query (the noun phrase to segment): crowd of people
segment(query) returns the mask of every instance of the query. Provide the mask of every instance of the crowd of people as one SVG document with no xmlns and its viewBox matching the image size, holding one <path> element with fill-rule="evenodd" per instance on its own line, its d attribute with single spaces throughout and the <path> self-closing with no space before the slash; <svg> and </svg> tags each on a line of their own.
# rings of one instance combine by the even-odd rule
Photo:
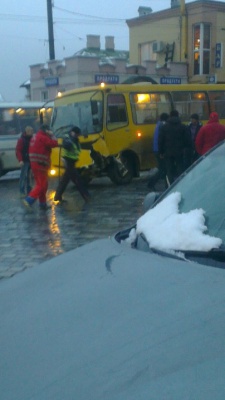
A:
<svg viewBox="0 0 225 400">
<path fill-rule="evenodd" d="M 51 161 L 51 152 L 53 148 L 59 146 L 57 139 L 54 136 L 48 125 L 43 124 L 38 132 L 34 136 L 32 127 L 26 127 L 25 131 L 18 140 L 16 147 L 16 155 L 21 167 L 20 180 L 19 184 L 20 196 L 23 200 L 23 205 L 30 209 L 38 199 L 40 210 L 46 210 L 51 207 L 47 203 L 48 177 L 48 173 Z M 78 160 L 81 149 L 79 141 L 80 129 L 74 125 L 63 141 L 62 148 L 62 156 L 65 166 L 65 171 L 56 190 L 54 201 L 61 202 L 63 201 L 62 195 L 66 188 L 70 180 L 75 184 L 82 197 L 88 202 L 90 195 L 87 189 L 83 183 L 76 169 L 76 163 Z M 34 179 L 34 186 L 32 189 L 31 180 L 31 171 Z"/>
<path fill-rule="evenodd" d="M 203 126 L 199 119 L 198 114 L 192 114 L 188 126 L 182 123 L 177 110 L 172 110 L 169 115 L 165 113 L 161 114 L 155 129 L 153 141 L 153 151 L 155 154 L 158 167 L 158 178 L 164 179 L 167 186 L 171 185 L 177 177 L 179 177 L 191 164 L 221 141 L 225 139 L 225 126 L 220 123 L 218 113 L 214 112 L 210 114 L 208 122 Z M 149 181 L 149 186 L 152 184 Z"/>
<path fill-rule="evenodd" d="M 158 177 L 165 181 L 166 186 L 170 185 L 194 162 L 218 143 L 225 139 L 225 126 L 220 124 L 218 113 L 214 112 L 210 114 L 209 121 L 203 126 L 199 119 L 198 114 L 192 114 L 188 126 L 182 123 L 177 110 L 172 110 L 170 114 L 162 113 L 155 128 L 153 142 L 153 151 L 156 157 L 158 168 Z M 16 155 L 21 167 L 19 186 L 20 196 L 23 200 L 23 204 L 30 209 L 38 199 L 40 209 L 45 210 L 49 208 L 47 201 L 48 179 L 48 171 L 50 167 L 52 149 L 59 146 L 58 142 L 49 126 L 44 124 L 37 133 L 33 136 L 33 127 L 27 126 L 24 132 L 19 139 L 16 146 Z M 81 150 L 79 139 L 81 133 L 79 127 L 73 126 L 64 138 L 62 145 L 62 157 L 64 162 L 65 170 L 56 190 L 54 198 L 54 202 L 63 202 L 63 194 L 69 182 L 72 181 L 76 186 L 81 195 L 85 201 L 89 201 L 90 195 L 77 170 L 76 166 Z M 31 183 L 31 171 L 35 182 L 33 189 Z M 150 180 L 147 186 L 151 186 Z"/>
</svg>

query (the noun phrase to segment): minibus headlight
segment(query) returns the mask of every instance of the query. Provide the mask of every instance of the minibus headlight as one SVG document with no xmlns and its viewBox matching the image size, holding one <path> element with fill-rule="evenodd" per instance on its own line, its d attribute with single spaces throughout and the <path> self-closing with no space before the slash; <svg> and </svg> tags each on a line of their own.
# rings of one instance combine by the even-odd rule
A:
<svg viewBox="0 0 225 400">
<path fill-rule="evenodd" d="M 53 176 L 57 175 L 56 174 L 56 170 L 55 169 L 51 169 L 50 171 L 50 175 Z"/>
</svg>

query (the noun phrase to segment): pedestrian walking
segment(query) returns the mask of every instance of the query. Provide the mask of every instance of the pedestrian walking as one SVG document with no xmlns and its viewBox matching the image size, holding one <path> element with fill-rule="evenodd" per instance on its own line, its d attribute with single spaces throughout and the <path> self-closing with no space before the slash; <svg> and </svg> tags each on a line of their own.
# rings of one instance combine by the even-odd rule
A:
<svg viewBox="0 0 225 400">
<path fill-rule="evenodd" d="M 71 128 L 71 129 L 68 135 L 64 138 L 62 146 L 62 157 L 64 161 L 65 167 L 65 171 L 60 181 L 58 186 L 54 197 L 54 201 L 62 202 L 63 200 L 62 196 L 70 180 L 75 184 L 82 197 L 83 197 L 86 202 L 90 199 L 90 195 L 81 178 L 80 177 L 76 167 L 76 162 L 78 161 L 81 150 L 80 142 L 79 141 L 79 137 L 81 132 L 79 127 L 75 126 Z"/>
<path fill-rule="evenodd" d="M 159 146 L 159 154 L 161 158 L 164 158 L 165 162 L 167 178 L 170 185 L 184 170 L 184 152 L 186 148 L 191 148 L 191 141 L 189 135 L 188 137 L 186 126 L 180 121 L 178 110 L 173 110 L 170 112 L 170 116 L 165 124 L 161 128 L 159 132 L 159 138 L 158 142 Z"/>
<path fill-rule="evenodd" d="M 17 142 L 15 152 L 16 152 L 16 156 L 19 162 L 21 169 L 20 173 L 19 186 L 20 197 L 23 198 L 31 191 L 31 181 L 29 153 L 29 147 L 30 141 L 33 135 L 33 129 L 31 126 L 27 126 L 24 131 L 21 135 Z"/>
<path fill-rule="evenodd" d="M 31 167 L 35 182 L 35 186 L 28 194 L 23 201 L 25 206 L 30 208 L 38 198 L 39 202 L 40 209 L 45 210 L 49 208 L 47 204 L 46 197 L 48 186 L 48 172 L 50 165 L 50 157 L 52 148 L 59 146 L 57 140 L 53 135 L 53 133 L 50 129 L 48 125 L 44 124 L 41 128 L 32 138 L 30 142 L 29 151 L 29 156 L 31 164 Z"/>
<path fill-rule="evenodd" d="M 219 116 L 217 112 L 212 112 L 210 115 L 209 120 L 206 125 L 202 126 L 198 133 L 196 137 L 195 143 L 195 147 L 198 154 L 201 155 L 205 154 L 208 151 L 221 141 L 225 139 L 225 126 L 219 123 Z"/>
<path fill-rule="evenodd" d="M 196 161 L 199 156 L 195 148 L 195 142 L 197 134 L 202 126 L 203 126 L 201 122 L 199 120 L 199 116 L 197 113 L 193 113 L 190 118 L 190 122 L 187 127 L 187 132 L 190 137 L 191 141 L 192 147 L 185 150 L 184 157 L 184 169 L 186 169 L 195 161 Z"/>
<path fill-rule="evenodd" d="M 159 146 L 158 142 L 159 138 L 159 134 L 160 130 L 164 124 L 165 124 L 169 117 L 169 114 L 165 113 L 162 113 L 160 116 L 159 120 L 156 125 L 153 138 L 153 151 L 155 155 L 156 158 L 159 171 L 159 178 L 164 179 L 166 175 L 165 163 L 163 158 L 160 157 L 159 152 Z"/>
<path fill-rule="evenodd" d="M 153 152 L 155 156 L 158 170 L 157 173 L 152 176 L 150 176 L 147 186 L 154 189 L 155 185 L 159 179 L 161 179 L 165 180 L 166 178 L 166 173 L 165 162 L 164 158 L 160 157 L 158 144 L 159 132 L 163 124 L 164 125 L 169 118 L 169 114 L 163 112 L 160 116 L 155 128 L 153 136 Z"/>
</svg>

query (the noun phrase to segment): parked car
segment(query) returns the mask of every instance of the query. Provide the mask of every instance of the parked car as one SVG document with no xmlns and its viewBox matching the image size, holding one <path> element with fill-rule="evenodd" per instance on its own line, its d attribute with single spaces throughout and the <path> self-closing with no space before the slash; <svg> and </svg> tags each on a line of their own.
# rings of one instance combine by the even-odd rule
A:
<svg viewBox="0 0 225 400">
<path fill-rule="evenodd" d="M 225 143 L 222 143 L 201 159 L 161 196 L 152 193 L 145 201 L 146 212 L 134 225 L 110 238 L 96 241 L 57 257 L 0 283 L 0 376 L 1 398 L 5 400 L 22 400 L 26 399 L 43 400 L 165 400 L 223 400 L 225 396 L 225 343 L 224 339 L 225 325 L 225 275 L 224 271 L 225 215 Z"/>
</svg>

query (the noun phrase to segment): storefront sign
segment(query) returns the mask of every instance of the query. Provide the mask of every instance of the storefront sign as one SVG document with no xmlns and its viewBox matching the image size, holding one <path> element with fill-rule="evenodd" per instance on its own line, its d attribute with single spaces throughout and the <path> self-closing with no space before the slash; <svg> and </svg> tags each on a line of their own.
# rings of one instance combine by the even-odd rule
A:
<svg viewBox="0 0 225 400">
<path fill-rule="evenodd" d="M 119 75 L 115 75 L 101 74 L 96 74 L 95 77 L 95 83 L 102 83 L 102 82 L 110 84 L 118 84 L 119 82 Z"/>
<path fill-rule="evenodd" d="M 222 43 L 216 43 L 215 59 L 215 67 L 218 68 L 222 68 Z"/>
<path fill-rule="evenodd" d="M 160 84 L 181 84 L 181 78 L 171 77 L 161 77 L 160 80 Z"/>
<path fill-rule="evenodd" d="M 208 77 L 208 83 L 211 84 L 217 83 L 217 76 L 215 75 L 211 75 L 209 76 Z"/>
<path fill-rule="evenodd" d="M 48 77 L 46 78 L 45 79 L 45 86 L 47 87 L 54 86 L 58 86 L 59 84 L 59 78 L 57 77 Z"/>
</svg>

